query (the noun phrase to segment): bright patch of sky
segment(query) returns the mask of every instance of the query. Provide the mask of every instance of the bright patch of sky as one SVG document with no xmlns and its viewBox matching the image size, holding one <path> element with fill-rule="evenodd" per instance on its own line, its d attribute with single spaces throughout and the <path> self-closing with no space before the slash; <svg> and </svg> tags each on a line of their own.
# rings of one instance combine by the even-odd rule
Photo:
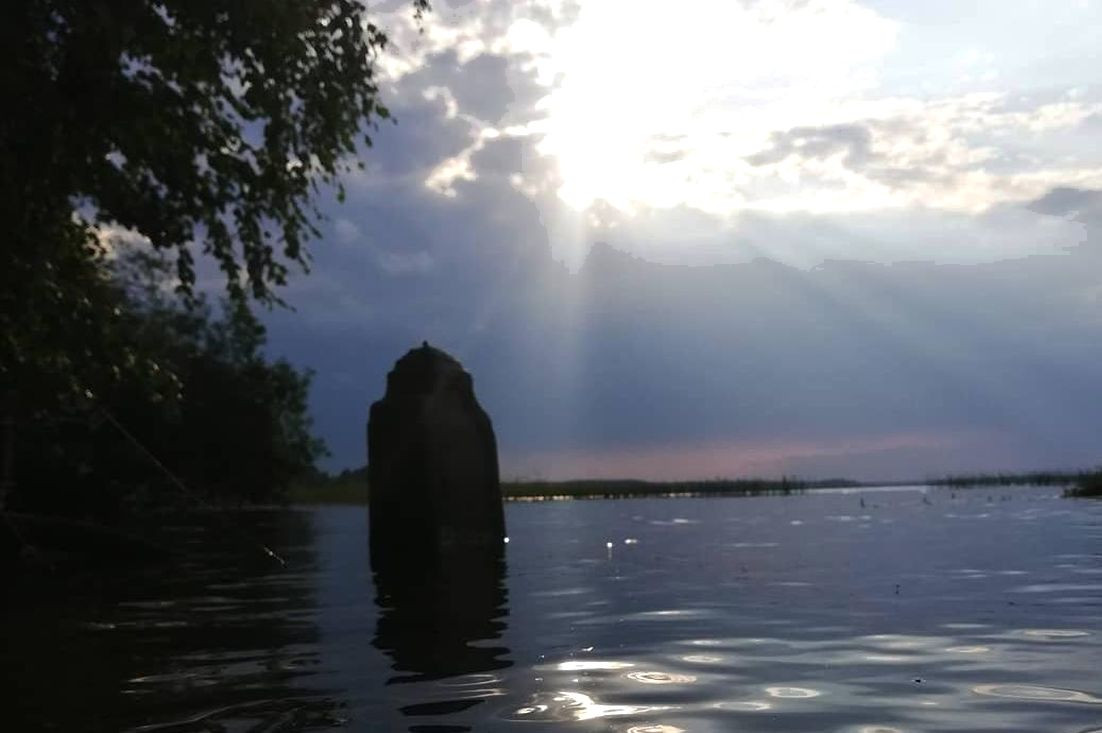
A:
<svg viewBox="0 0 1102 733">
<path fill-rule="evenodd" d="M 478 132 L 467 149 L 438 163 L 424 182 L 442 195 L 455 196 L 454 183 L 478 178 L 470 158 L 490 140 L 517 137 L 532 143 L 536 154 L 510 180 L 545 212 L 556 257 L 577 267 L 593 240 L 615 241 L 617 246 L 665 262 L 741 261 L 763 255 L 807 267 L 827 258 L 972 262 L 1068 249 L 1082 241 L 1081 226 L 1041 221 L 1040 213 L 1016 226 L 1018 244 L 991 250 L 992 232 L 961 238 L 960 215 L 984 218 L 999 207 L 1026 203 L 1057 187 L 1102 187 L 1102 89 L 1096 69 L 1102 14 L 1099 2 L 934 2 L 829 0 L 683 0 L 674 4 L 632 1 L 505 3 L 483 0 L 439 6 L 420 37 L 401 24 L 394 27 L 401 55 L 386 62 L 394 80 L 412 72 L 432 54 L 451 49 L 461 65 L 486 53 L 505 56 L 536 90 L 498 120 L 480 119 L 463 108 L 447 84 L 424 90 L 446 100 L 448 114 L 472 121 Z M 944 211 L 946 230 L 931 238 L 871 246 L 858 234 L 850 247 L 842 236 L 831 249 L 749 246 L 748 219 L 820 216 L 868 229 L 867 215 L 888 231 L 919 217 L 927 228 Z M 708 222 L 710 236 L 660 244 L 645 229 L 668 230 L 687 209 Z"/>
</svg>

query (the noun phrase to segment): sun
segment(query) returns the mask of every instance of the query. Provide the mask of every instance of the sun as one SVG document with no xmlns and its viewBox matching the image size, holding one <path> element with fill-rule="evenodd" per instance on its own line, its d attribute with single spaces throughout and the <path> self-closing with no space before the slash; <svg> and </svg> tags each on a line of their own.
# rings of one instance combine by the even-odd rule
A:
<svg viewBox="0 0 1102 733">
<path fill-rule="evenodd" d="M 752 188 L 754 169 L 745 159 L 767 142 L 771 131 L 828 117 L 840 98 L 869 82 L 861 68 L 884 53 L 893 44 L 894 25 L 850 0 L 813 0 L 800 4 L 768 0 L 752 4 L 719 0 L 686 0 L 676 5 L 609 0 L 583 5 L 575 22 L 556 34 L 545 75 L 555 81 L 539 107 L 545 115 L 540 152 L 555 158 L 561 182 L 559 197 L 574 210 L 583 211 L 598 201 L 629 213 L 645 207 L 671 207 L 683 204 L 711 211 L 728 211 L 741 205 Z"/>
</svg>

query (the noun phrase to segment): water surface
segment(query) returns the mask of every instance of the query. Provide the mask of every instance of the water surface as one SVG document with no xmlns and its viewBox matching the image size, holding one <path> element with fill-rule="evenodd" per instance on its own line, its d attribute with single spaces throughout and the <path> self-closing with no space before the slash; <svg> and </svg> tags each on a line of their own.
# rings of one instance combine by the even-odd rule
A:
<svg viewBox="0 0 1102 733">
<path fill-rule="evenodd" d="M 611 500 L 508 504 L 506 514 L 510 538 L 504 563 L 467 569 L 443 581 L 422 580 L 378 590 L 368 567 L 365 511 L 351 506 L 246 514 L 238 520 L 276 546 L 290 561 L 282 570 L 214 527 L 193 524 L 172 529 L 187 562 L 171 571 L 133 575 L 83 593 L 81 602 L 14 609 L 4 617 L 0 663 L 7 729 L 182 731 L 405 730 L 619 731 L 637 733 L 688 731 L 1087 731 L 1102 726 L 1102 502 L 1064 500 L 1052 489 L 917 489 L 820 491 L 786 497 Z"/>
</svg>

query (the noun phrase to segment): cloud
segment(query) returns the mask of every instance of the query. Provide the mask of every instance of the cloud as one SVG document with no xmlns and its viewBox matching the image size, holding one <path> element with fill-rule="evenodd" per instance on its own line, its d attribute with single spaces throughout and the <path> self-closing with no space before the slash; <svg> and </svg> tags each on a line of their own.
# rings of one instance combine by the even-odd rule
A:
<svg viewBox="0 0 1102 733">
<path fill-rule="evenodd" d="M 1090 221 L 1096 223 L 1102 222 L 1102 190 L 1076 188 L 1065 186 L 1060 186 L 1053 189 L 1029 205 L 1030 209 L 1044 214 Z"/>
<path fill-rule="evenodd" d="M 877 76 L 900 42 L 902 23 L 849 0 L 722 2 L 698 0 L 674 13 L 633 3 L 581 7 L 564 1 L 523 5 L 486 0 L 445 7 L 421 37 L 402 24 L 398 44 L 403 65 L 391 74 L 399 98 L 418 88 L 442 105 L 462 135 L 425 178 L 436 191 L 453 197 L 455 182 L 477 178 L 480 165 L 472 160 L 489 139 L 524 138 L 530 154 L 514 164 L 513 176 L 548 220 L 561 220 L 564 202 L 587 218 L 652 218 L 674 208 L 695 209 L 723 221 L 748 213 L 818 215 L 925 210 L 978 214 L 1009 201 L 1029 202 L 1054 186 L 1102 187 L 1102 159 L 1090 121 L 1100 114 L 1102 98 L 1096 88 L 1080 85 L 1019 91 L 959 91 L 942 79 L 943 90 L 897 93 Z M 552 244 L 559 258 L 578 261 L 584 248 L 572 236 Z M 952 63 L 992 62 L 992 50 L 963 46 Z M 652 52 L 655 37 L 665 39 L 661 59 Z M 607 38 L 617 37 L 616 54 L 608 53 Z"/>
<path fill-rule="evenodd" d="M 1102 284 L 1102 262 L 1088 250 L 975 265 L 828 263 L 810 271 L 767 261 L 698 267 L 653 264 L 602 245 L 576 274 L 550 259 L 545 241 L 527 246 L 512 239 L 538 225 L 538 212 L 502 203 L 503 191 L 489 177 L 464 185 L 454 201 L 428 197 L 418 219 L 428 233 L 441 228 L 457 236 L 440 240 L 393 234 L 449 263 L 395 279 L 384 271 L 365 278 L 344 249 L 327 249 L 317 263 L 354 301 L 319 297 L 294 300 L 300 312 L 273 327 L 273 335 L 295 360 L 317 369 L 316 413 L 343 466 L 362 458 L 362 425 L 367 405 L 381 394 L 384 373 L 405 349 L 425 338 L 455 353 L 474 374 L 477 393 L 495 421 L 504 463 L 513 471 L 558 476 L 601 466 L 601 475 L 628 475 L 665 457 L 688 473 L 691 460 L 742 470 L 902 477 L 924 465 L 930 471 L 1091 464 L 1098 455 L 1091 426 L 1102 402 L 1095 371 L 1102 358 L 1102 309 L 1092 296 Z"/>
<path fill-rule="evenodd" d="M 1080 150 L 1073 161 L 1047 150 L 1058 151 L 1068 133 L 1082 136 L 1086 119 L 1100 106 L 1097 102 L 1039 97 L 1012 99 L 1006 94 L 985 93 L 929 100 L 899 98 L 852 100 L 840 106 L 834 116 L 845 121 L 819 126 L 799 126 L 771 133 L 767 145 L 745 158 L 756 170 L 743 184 L 744 206 L 779 211 L 853 211 L 920 206 L 939 210 L 977 213 L 1008 200 L 1025 202 L 1064 182 L 1091 185 L 1102 181 L 1102 157 Z M 768 185 L 770 177 L 784 185 Z"/>
<path fill-rule="evenodd" d="M 885 211 L 807 213 L 748 210 L 725 219 L 686 207 L 645 211 L 632 216 L 607 211 L 585 230 L 590 240 L 600 239 L 659 263 L 700 265 L 745 262 L 764 257 L 802 268 L 811 268 L 830 260 L 859 260 L 886 263 L 922 260 L 941 263 L 982 263 L 1037 254 L 1060 253 L 1083 244 L 1088 234 L 1083 222 L 1011 203 L 994 206 L 981 213 L 947 212 L 917 207 Z"/>
<path fill-rule="evenodd" d="M 718 11 L 747 22 L 739 34 L 764 33 L 755 41 L 765 55 L 757 65 L 714 16 L 685 55 L 663 54 L 671 68 L 644 67 L 660 83 L 656 95 L 614 76 L 645 51 L 653 53 L 655 38 L 702 26 L 638 4 L 607 12 L 563 3 L 520 4 L 502 1 L 443 4 L 423 37 L 404 26 L 395 34 L 400 60 L 387 70 L 387 102 L 401 123 L 381 126 L 365 172 L 349 177 L 345 204 L 325 203 L 333 217 L 323 241 L 314 248 L 314 270 L 284 293 L 297 312 L 270 314 L 272 349 L 317 370 L 312 402 L 320 430 L 334 449 L 333 467 L 363 461 L 363 428 L 368 404 L 381 395 L 387 370 L 406 349 L 426 338 L 454 353 L 474 375 L 477 393 L 494 419 L 505 465 L 546 475 L 710 475 L 711 471 L 911 477 L 927 471 L 1075 466 L 1096 463 L 1097 364 L 1102 363 L 1102 250 L 1098 248 L 1097 89 L 1040 93 L 887 90 L 875 75 L 901 37 L 900 25 L 852 2 L 727 3 Z M 646 29 L 621 56 L 598 64 L 602 25 Z M 725 68 L 705 67 L 700 78 L 685 78 L 695 49 L 734 48 Z M 788 56 L 792 39 L 809 38 L 807 56 Z M 572 176 L 581 176 L 578 201 L 563 200 Z"/>
<path fill-rule="evenodd" d="M 837 154 L 842 154 L 845 164 L 852 167 L 860 167 L 868 160 L 871 136 L 868 128 L 855 124 L 842 124 L 824 127 L 802 127 L 771 134 L 771 147 L 746 159 L 753 165 L 775 164 L 793 156 L 803 159 L 827 158 Z"/>
</svg>

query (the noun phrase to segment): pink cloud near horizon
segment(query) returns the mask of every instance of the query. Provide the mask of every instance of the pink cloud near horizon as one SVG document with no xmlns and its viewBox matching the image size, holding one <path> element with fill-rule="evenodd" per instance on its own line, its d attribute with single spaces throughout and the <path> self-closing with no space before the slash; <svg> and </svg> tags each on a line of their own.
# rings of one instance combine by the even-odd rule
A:
<svg viewBox="0 0 1102 733">
<path fill-rule="evenodd" d="M 1002 437 L 982 432 L 905 432 L 874 436 L 842 436 L 835 438 L 710 441 L 694 444 L 672 444 L 653 446 L 634 446 L 591 451 L 583 449 L 502 456 L 503 476 L 508 478 L 553 480 L 633 478 L 652 480 L 692 480 L 720 478 L 799 476 L 806 478 L 846 477 L 862 480 L 922 479 L 931 471 L 938 473 L 983 470 L 987 464 L 998 465 L 1010 453 Z M 890 469 L 887 465 L 899 465 L 901 469 Z M 970 466 L 968 458 L 978 459 Z"/>
</svg>

